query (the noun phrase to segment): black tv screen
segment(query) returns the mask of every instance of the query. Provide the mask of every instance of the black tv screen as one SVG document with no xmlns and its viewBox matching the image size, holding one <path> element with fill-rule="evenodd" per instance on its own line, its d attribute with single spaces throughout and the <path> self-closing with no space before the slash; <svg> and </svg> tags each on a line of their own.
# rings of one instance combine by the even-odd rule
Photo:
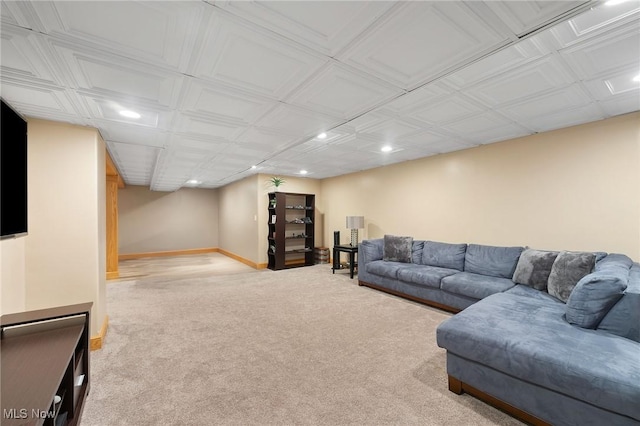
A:
<svg viewBox="0 0 640 426">
<path fill-rule="evenodd" d="M 28 230 L 27 211 L 27 122 L 2 99 L 1 104 L 0 121 L 0 238 L 6 238 L 26 235 Z"/>
</svg>

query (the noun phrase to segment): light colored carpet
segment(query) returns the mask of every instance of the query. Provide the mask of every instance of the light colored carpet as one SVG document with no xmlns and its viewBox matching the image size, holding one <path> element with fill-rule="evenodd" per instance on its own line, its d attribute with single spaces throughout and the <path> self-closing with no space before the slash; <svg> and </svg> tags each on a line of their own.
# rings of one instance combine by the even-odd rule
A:
<svg viewBox="0 0 640 426">
<path fill-rule="evenodd" d="M 450 314 L 360 286 L 345 273 L 332 274 L 329 264 L 282 271 L 249 271 L 228 275 L 200 274 L 167 274 L 108 284 L 109 331 L 103 349 L 91 353 L 92 382 L 82 419 L 82 425 L 492 425 L 522 425 L 519 421 L 467 395 L 458 396 L 448 391 L 445 369 L 445 352 L 435 344 L 435 327 Z"/>
</svg>

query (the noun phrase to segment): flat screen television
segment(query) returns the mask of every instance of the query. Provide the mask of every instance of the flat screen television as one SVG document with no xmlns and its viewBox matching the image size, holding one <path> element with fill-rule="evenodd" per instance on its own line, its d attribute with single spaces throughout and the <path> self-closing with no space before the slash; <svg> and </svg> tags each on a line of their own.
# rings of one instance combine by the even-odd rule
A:
<svg viewBox="0 0 640 426">
<path fill-rule="evenodd" d="M 4 239 L 26 235 L 28 231 L 27 183 L 27 122 L 8 104 L 1 99 L 0 125 L 0 238 Z"/>
</svg>

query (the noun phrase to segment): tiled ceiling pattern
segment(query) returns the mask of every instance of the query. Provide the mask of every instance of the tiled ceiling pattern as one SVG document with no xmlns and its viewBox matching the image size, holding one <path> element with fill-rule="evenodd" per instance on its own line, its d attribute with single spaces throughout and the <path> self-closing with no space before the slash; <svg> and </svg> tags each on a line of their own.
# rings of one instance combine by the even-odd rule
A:
<svg viewBox="0 0 640 426">
<path fill-rule="evenodd" d="M 1 96 L 26 116 L 97 127 L 126 183 L 169 192 L 185 186 L 216 188 L 255 173 L 298 175 L 303 168 L 312 178 L 324 178 L 583 123 L 640 110 L 640 2 L 529 1 L 413 2 L 355 1 L 184 1 L 147 2 L 41 1 L 1 2 Z M 137 111 L 139 118 L 123 117 L 121 110 Z"/>
</svg>

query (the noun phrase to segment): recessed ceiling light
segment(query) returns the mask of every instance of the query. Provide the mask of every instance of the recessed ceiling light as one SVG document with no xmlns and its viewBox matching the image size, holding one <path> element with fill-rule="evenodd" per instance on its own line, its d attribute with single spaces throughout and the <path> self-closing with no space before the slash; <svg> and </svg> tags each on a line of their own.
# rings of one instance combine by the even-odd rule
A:
<svg viewBox="0 0 640 426">
<path fill-rule="evenodd" d="M 325 139 L 327 136 L 327 134 L 323 132 L 324 133 L 320 133 L 317 137 L 319 139 Z"/>
<path fill-rule="evenodd" d="M 640 74 L 636 76 L 633 79 L 634 82 L 640 82 Z"/>
<path fill-rule="evenodd" d="M 140 114 L 134 111 L 128 110 L 123 110 L 119 111 L 120 114 L 121 115 L 128 118 L 138 119 L 142 116 Z"/>
<path fill-rule="evenodd" d="M 306 170 L 301 170 L 299 173 L 303 175 L 307 174 L 309 172 Z"/>
<path fill-rule="evenodd" d="M 251 169 L 255 169 L 258 167 L 256 165 L 252 165 L 251 168 Z"/>
<path fill-rule="evenodd" d="M 188 184 L 196 185 L 201 183 L 201 182 L 195 179 L 191 179 L 186 182 Z"/>
<path fill-rule="evenodd" d="M 381 151 L 384 152 L 388 152 L 392 151 L 392 147 L 390 146 L 385 146 L 381 148 Z"/>
</svg>

